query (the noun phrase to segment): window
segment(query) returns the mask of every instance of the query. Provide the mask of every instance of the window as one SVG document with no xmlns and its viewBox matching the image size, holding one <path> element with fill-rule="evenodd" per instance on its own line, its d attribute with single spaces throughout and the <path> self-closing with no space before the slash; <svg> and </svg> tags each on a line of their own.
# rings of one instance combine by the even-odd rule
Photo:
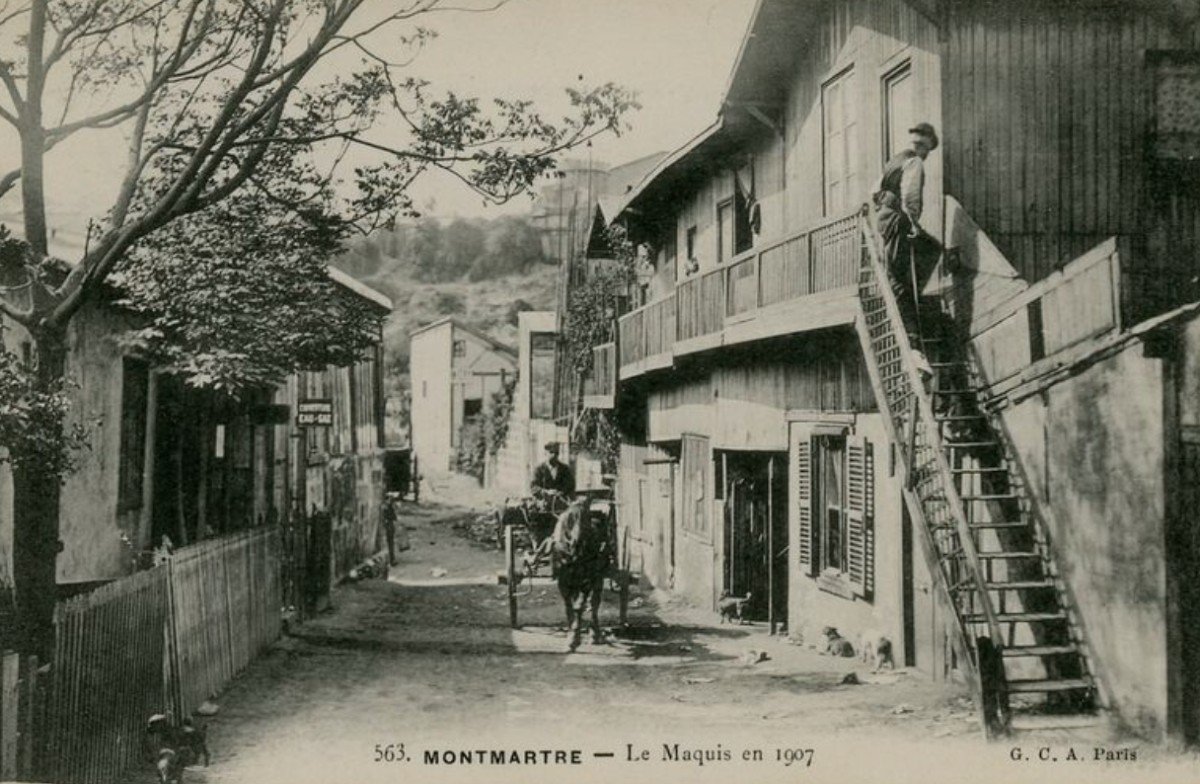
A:
<svg viewBox="0 0 1200 784">
<path fill-rule="evenodd" d="M 818 579 L 821 587 L 849 598 L 856 596 L 869 597 L 873 591 L 874 464 L 871 443 L 840 431 L 795 423 L 792 427 L 792 488 L 790 508 L 798 529 L 797 553 L 801 573 Z"/>
<path fill-rule="evenodd" d="M 421 394 L 422 398 L 426 398 L 428 393 L 427 385 L 427 381 L 422 380 L 421 385 Z"/>
<path fill-rule="evenodd" d="M 1154 68 L 1154 143 L 1156 156 L 1160 158 L 1193 162 L 1200 158 L 1200 53 L 1193 51 L 1159 51 L 1149 53 L 1149 59 Z"/>
<path fill-rule="evenodd" d="M 845 460 L 846 445 L 845 438 L 840 436 L 818 436 L 813 439 L 814 463 L 814 492 L 813 504 L 817 525 L 813 535 L 818 543 L 820 571 L 844 572 L 846 564 L 846 516 L 847 512 L 846 495 Z"/>
<path fill-rule="evenodd" d="M 556 333 L 545 332 L 530 334 L 530 417 L 537 419 L 553 419 L 553 400 L 556 346 Z"/>
<path fill-rule="evenodd" d="M 761 219 L 761 210 L 756 207 L 755 184 L 755 164 L 753 156 L 750 156 L 745 163 L 734 172 L 735 195 L 734 200 L 734 252 L 740 254 L 752 248 L 755 234 L 761 233 L 761 225 L 755 226 L 752 211 Z"/>
<path fill-rule="evenodd" d="M 662 242 L 663 258 L 663 262 L 666 267 L 674 277 L 678 259 L 677 236 L 676 226 L 673 223 L 664 233 Z"/>
<path fill-rule="evenodd" d="M 847 70 L 823 86 L 822 93 L 824 176 L 825 211 L 828 216 L 846 210 L 852 203 L 857 194 L 856 127 L 856 103 L 851 89 L 853 70 Z"/>
<path fill-rule="evenodd" d="M 685 274 L 692 274 L 699 270 L 699 264 L 696 258 L 696 249 L 697 227 L 693 225 L 687 229 L 686 236 L 686 259 Z"/>
<path fill-rule="evenodd" d="M 458 358 L 465 357 L 466 353 L 466 340 L 454 340 L 452 348 L 453 357 Z"/>
<path fill-rule="evenodd" d="M 727 262 L 734 256 L 734 208 L 732 198 L 717 205 L 717 216 L 718 240 L 717 259 L 718 265 Z"/>
<path fill-rule="evenodd" d="M 884 125 L 883 134 L 883 159 L 885 163 L 896 154 L 908 146 L 908 130 L 918 122 L 915 88 L 915 83 L 910 62 L 906 62 L 888 72 L 883 78 L 881 91 L 884 103 L 883 110 Z"/>
<path fill-rule="evenodd" d="M 143 361 L 126 357 L 123 361 L 120 436 L 120 461 L 118 471 L 118 512 L 122 512 L 142 508 L 142 500 L 149 373 L 148 365 Z"/>
</svg>

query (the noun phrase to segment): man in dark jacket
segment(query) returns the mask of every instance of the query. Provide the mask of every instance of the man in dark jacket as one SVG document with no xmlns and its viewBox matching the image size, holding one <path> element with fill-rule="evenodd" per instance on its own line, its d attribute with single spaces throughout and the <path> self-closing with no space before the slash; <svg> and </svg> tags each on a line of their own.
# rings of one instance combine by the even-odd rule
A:
<svg viewBox="0 0 1200 784">
<path fill-rule="evenodd" d="M 539 496 L 550 493 L 557 493 L 565 497 L 569 501 L 575 490 L 575 483 L 569 466 L 559 460 L 560 445 L 556 442 L 549 442 L 544 447 L 548 459 L 536 466 L 531 484 L 534 496 Z"/>
<path fill-rule="evenodd" d="M 938 250 L 937 241 L 921 230 L 920 221 L 923 208 L 924 162 L 930 152 L 938 147 L 939 142 L 935 129 L 928 123 L 922 122 L 910 129 L 911 139 L 910 147 L 897 153 L 885 165 L 878 190 L 874 197 L 878 227 L 884 242 L 885 263 L 904 319 L 911 330 L 915 325 L 916 299 L 937 262 Z"/>
</svg>

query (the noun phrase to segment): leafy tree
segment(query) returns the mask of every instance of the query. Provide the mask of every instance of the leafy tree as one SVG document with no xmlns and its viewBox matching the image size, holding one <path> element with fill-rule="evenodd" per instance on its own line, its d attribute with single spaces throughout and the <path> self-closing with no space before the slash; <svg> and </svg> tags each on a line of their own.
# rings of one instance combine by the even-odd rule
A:
<svg viewBox="0 0 1200 784">
<path fill-rule="evenodd" d="M 442 232 L 440 222 L 432 216 L 423 216 L 413 229 L 410 247 L 417 278 L 424 281 L 435 282 L 443 279 L 441 271 L 441 263 L 443 251 Z"/>
<path fill-rule="evenodd" d="M 20 148 L 20 167 L 0 174 L 0 195 L 19 186 L 25 246 L 20 259 L 28 284 L 22 301 L 0 298 L 0 312 L 29 331 L 36 348 L 30 395 L 57 395 L 64 380 L 67 329 L 81 308 L 105 295 L 118 272 L 135 304 L 155 312 L 160 334 L 141 335 L 196 384 L 233 384 L 264 376 L 259 349 L 221 353 L 205 344 L 208 337 L 255 334 L 222 305 L 191 290 L 209 285 L 208 268 L 228 293 L 250 279 L 186 233 L 185 225 L 218 243 L 220 251 L 261 249 L 236 261 L 276 275 L 285 270 L 311 280 L 319 274 L 296 253 L 288 231 L 312 232 L 327 257 L 349 232 L 389 225 L 395 214 L 413 211 L 407 187 L 426 170 L 441 169 L 496 203 L 512 199 L 553 166 L 554 156 L 600 133 L 622 130 L 624 114 L 635 105 L 627 92 L 611 84 L 592 90 L 567 90 L 574 110 L 559 123 L 548 121 L 529 102 L 435 94 L 430 84 L 404 75 L 402 64 L 432 37 L 416 24 L 422 16 L 445 9 L 441 0 L 399 0 L 385 4 L 359 0 L 0 0 L 0 124 L 11 129 Z M 46 157 L 72 135 L 121 125 L 129 137 L 116 198 L 88 241 L 87 250 L 64 270 L 48 262 Z M 13 464 L 15 586 L 23 627 L 17 639 L 44 655 L 52 648 L 61 464 Z M 359 68 L 322 82 L 318 66 L 336 52 L 361 54 Z M 352 183 L 341 184 L 342 162 L 353 147 L 375 156 L 355 166 Z M 61 417 L 48 418 L 37 440 L 67 443 Z M 269 287 L 244 297 L 274 305 L 287 288 Z M 253 239 L 218 238 L 220 226 L 252 233 Z M 325 292 L 313 287 L 307 304 L 323 309 Z M 399 118 L 403 132 L 383 132 L 386 116 Z M 249 221 L 253 210 L 270 204 L 265 221 Z M 293 359 L 301 365 L 308 350 L 302 346 Z"/>
<path fill-rule="evenodd" d="M 475 281 L 503 276 L 509 274 L 526 272 L 537 264 L 545 261 L 542 249 L 540 236 L 536 229 L 524 219 L 510 217 L 499 219 L 488 237 L 486 254 L 480 256 L 470 270 L 469 279 Z"/>
<path fill-rule="evenodd" d="M 450 223 L 444 230 L 443 239 L 444 247 L 442 267 L 448 279 L 456 279 L 461 277 L 470 269 L 472 264 L 484 253 L 485 235 L 484 231 L 478 224 L 459 218 Z"/>
</svg>

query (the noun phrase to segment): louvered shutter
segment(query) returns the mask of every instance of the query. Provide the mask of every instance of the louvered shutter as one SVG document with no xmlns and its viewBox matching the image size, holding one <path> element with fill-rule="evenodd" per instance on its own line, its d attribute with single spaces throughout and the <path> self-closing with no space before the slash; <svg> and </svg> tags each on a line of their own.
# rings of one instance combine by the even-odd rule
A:
<svg viewBox="0 0 1200 784">
<path fill-rule="evenodd" d="M 790 484 L 791 507 L 792 513 L 798 524 L 796 548 L 801 574 L 812 575 L 814 571 L 813 525 L 812 514 L 812 453 L 811 434 L 809 428 L 793 428 L 791 448 L 792 480 Z"/>
<path fill-rule="evenodd" d="M 846 452 L 847 470 L 847 575 L 855 593 L 865 597 L 873 586 L 873 538 L 872 523 L 874 502 L 873 459 L 869 442 L 858 436 L 849 436 L 847 440 Z"/>
</svg>

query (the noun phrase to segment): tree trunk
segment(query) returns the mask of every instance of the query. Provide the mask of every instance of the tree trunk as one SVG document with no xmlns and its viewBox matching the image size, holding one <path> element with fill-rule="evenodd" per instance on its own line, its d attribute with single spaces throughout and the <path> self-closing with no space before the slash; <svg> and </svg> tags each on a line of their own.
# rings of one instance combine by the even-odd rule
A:
<svg viewBox="0 0 1200 784">
<path fill-rule="evenodd" d="M 54 648 L 53 612 L 57 598 L 56 558 L 61 548 L 59 537 L 60 498 L 62 477 L 37 459 L 17 459 L 13 466 L 14 583 L 19 629 L 18 649 L 23 652 L 36 655 L 43 661 L 50 661 Z M 42 389 L 56 389 L 62 380 L 65 372 L 66 347 L 63 334 L 42 330 L 34 333 L 37 356 L 36 381 Z M 44 436 L 61 445 L 64 425 L 58 421 Z"/>
</svg>

